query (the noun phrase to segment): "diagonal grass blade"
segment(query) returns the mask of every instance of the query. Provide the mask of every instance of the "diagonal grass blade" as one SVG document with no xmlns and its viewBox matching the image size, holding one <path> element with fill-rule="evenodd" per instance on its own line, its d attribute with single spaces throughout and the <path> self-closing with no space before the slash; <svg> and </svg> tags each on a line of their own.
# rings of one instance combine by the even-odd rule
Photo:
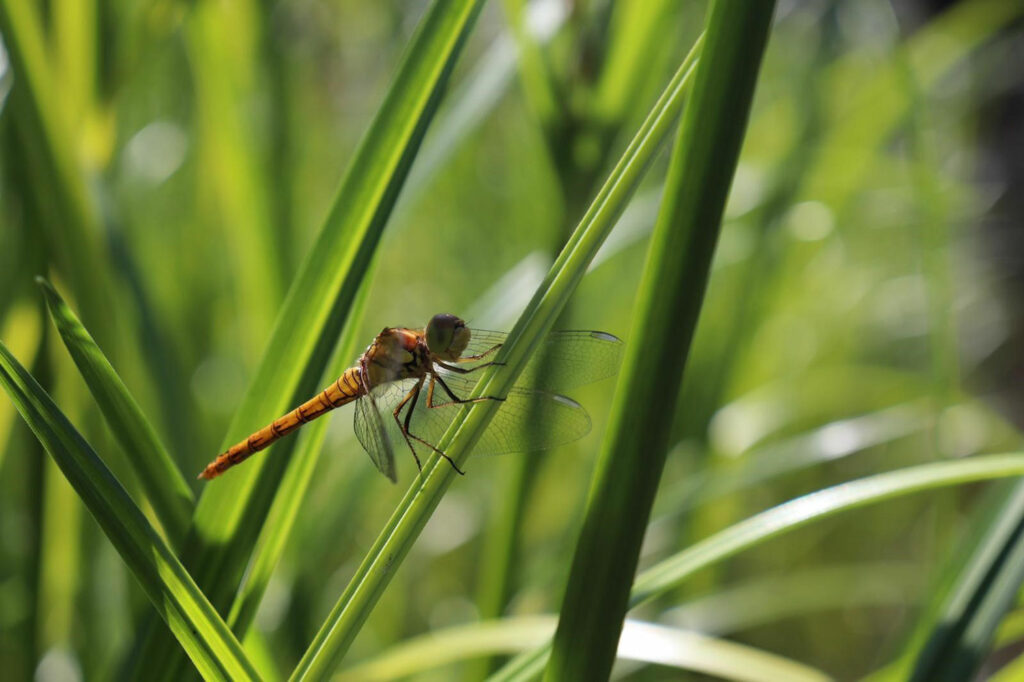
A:
<svg viewBox="0 0 1024 682">
<path fill-rule="evenodd" d="M 7 392 L 25 421 L 53 458 L 131 570 L 153 604 L 193 663 L 206 678 L 230 680 L 259 679 L 255 669 L 247 659 L 241 646 L 168 546 L 92 449 L 35 381 L 0 342 L 0 383 Z"/>
<path fill-rule="evenodd" d="M 51 317 L 62 339 L 102 412 L 112 433 L 126 453 L 162 525 L 170 538 L 176 543 L 184 537 L 194 505 L 194 497 L 182 474 L 130 393 L 100 348 L 66 303 L 49 283 L 42 278 L 38 278 Z"/>
</svg>

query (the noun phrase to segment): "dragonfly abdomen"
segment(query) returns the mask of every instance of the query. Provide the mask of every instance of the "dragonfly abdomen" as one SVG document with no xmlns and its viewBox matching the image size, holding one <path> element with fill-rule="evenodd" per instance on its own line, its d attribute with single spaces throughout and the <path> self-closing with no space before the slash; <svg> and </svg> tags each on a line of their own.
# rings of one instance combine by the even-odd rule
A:
<svg viewBox="0 0 1024 682">
<path fill-rule="evenodd" d="M 199 478 L 208 480 L 217 477 L 229 468 L 239 463 L 310 421 L 333 409 L 353 401 L 364 394 L 360 377 L 360 367 L 354 367 L 347 370 L 332 384 L 312 398 L 283 416 L 236 444 L 220 455 L 204 469 Z"/>
</svg>

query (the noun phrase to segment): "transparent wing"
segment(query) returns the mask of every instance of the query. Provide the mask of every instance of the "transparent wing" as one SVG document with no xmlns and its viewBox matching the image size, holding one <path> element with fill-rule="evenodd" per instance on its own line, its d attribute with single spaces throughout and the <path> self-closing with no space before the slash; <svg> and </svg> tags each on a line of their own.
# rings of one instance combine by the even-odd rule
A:
<svg viewBox="0 0 1024 682">
<path fill-rule="evenodd" d="M 623 344 L 621 340 L 610 334 L 594 331 L 557 331 L 549 334 L 540 348 L 530 361 L 517 382 L 518 386 L 538 389 L 542 391 L 561 391 L 591 383 L 616 374 L 621 362 Z M 506 341 L 507 333 L 472 329 L 470 342 L 462 356 L 481 355 Z M 492 352 L 477 362 L 493 360 L 497 352 Z M 476 363 L 465 363 L 465 367 L 472 367 Z"/>
<path fill-rule="evenodd" d="M 474 448 L 475 454 L 500 454 L 547 449 L 576 440 L 589 433 L 591 422 L 586 412 L 578 403 L 564 396 L 543 391 L 515 388 L 500 404 L 491 422 Z M 439 382 L 435 383 L 430 407 L 427 401 L 431 399 L 428 378 L 424 384 L 409 420 L 410 442 L 422 459 L 431 449 L 416 438 L 436 446 L 450 425 L 460 408 Z M 439 377 L 458 400 L 468 397 L 476 381 L 476 375 L 462 375 L 445 372 Z M 391 418 L 393 429 L 388 436 L 403 438 L 399 425 Z M 403 397 L 399 388 L 390 395 L 391 404 L 397 405 Z M 411 382 L 406 389 L 412 388 L 416 382 Z"/>
<path fill-rule="evenodd" d="M 382 398 L 385 402 L 390 400 L 389 392 L 395 384 L 389 383 L 374 388 L 367 394 L 355 401 L 354 429 L 356 436 L 376 467 L 393 482 L 397 482 L 393 450 L 393 443 L 400 442 L 393 439 L 386 426 L 387 422 L 380 409 Z M 387 414 L 387 419 L 391 419 L 391 415 Z"/>
</svg>

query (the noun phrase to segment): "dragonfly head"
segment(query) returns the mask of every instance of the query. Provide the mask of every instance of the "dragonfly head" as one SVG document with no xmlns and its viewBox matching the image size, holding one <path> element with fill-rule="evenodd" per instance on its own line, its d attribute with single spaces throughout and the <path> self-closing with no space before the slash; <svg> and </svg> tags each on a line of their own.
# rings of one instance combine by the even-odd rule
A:
<svg viewBox="0 0 1024 682">
<path fill-rule="evenodd" d="M 470 331 L 463 320 L 452 314 L 439 314 L 432 317 L 426 328 L 425 334 L 427 346 L 430 352 L 444 360 L 453 361 L 458 359 L 469 343 L 470 337 Z"/>
</svg>

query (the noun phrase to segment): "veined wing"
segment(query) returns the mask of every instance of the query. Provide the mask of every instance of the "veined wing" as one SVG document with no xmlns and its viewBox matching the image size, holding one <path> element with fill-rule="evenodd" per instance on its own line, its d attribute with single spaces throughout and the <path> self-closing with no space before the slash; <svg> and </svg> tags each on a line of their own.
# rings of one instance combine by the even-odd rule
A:
<svg viewBox="0 0 1024 682">
<path fill-rule="evenodd" d="M 556 331 L 549 334 L 527 365 L 517 382 L 517 386 L 552 392 L 561 391 L 591 383 L 615 375 L 621 362 L 623 342 L 613 335 L 596 331 Z M 483 330 L 471 329 L 471 339 L 463 356 L 479 355 L 506 341 L 507 333 Z M 479 362 L 493 360 L 497 353 L 492 353 Z"/>
<path fill-rule="evenodd" d="M 589 432 L 591 425 L 590 418 L 582 407 L 570 398 L 549 392 L 515 387 L 498 406 L 492 421 L 484 431 L 473 450 L 477 454 L 500 454 L 547 449 L 579 439 Z M 462 406 L 458 404 L 450 404 L 452 399 L 438 382 L 433 389 L 433 407 L 428 406 L 429 377 L 420 395 L 409 423 L 410 433 L 432 444 L 437 445 Z M 439 376 L 457 398 L 464 399 L 469 396 L 477 380 L 474 375 L 462 375 L 445 372 Z M 429 449 L 414 443 L 421 455 L 429 453 Z"/>
<path fill-rule="evenodd" d="M 363 396 L 356 401 L 354 420 L 354 429 L 356 436 L 376 467 L 393 482 L 397 482 L 394 458 L 394 444 L 402 442 L 401 437 L 397 440 L 393 439 L 386 425 L 388 420 L 392 420 L 390 413 L 381 414 L 381 404 L 390 402 L 390 395 L 396 384 L 392 382 L 373 387 L 368 394 Z"/>
</svg>

